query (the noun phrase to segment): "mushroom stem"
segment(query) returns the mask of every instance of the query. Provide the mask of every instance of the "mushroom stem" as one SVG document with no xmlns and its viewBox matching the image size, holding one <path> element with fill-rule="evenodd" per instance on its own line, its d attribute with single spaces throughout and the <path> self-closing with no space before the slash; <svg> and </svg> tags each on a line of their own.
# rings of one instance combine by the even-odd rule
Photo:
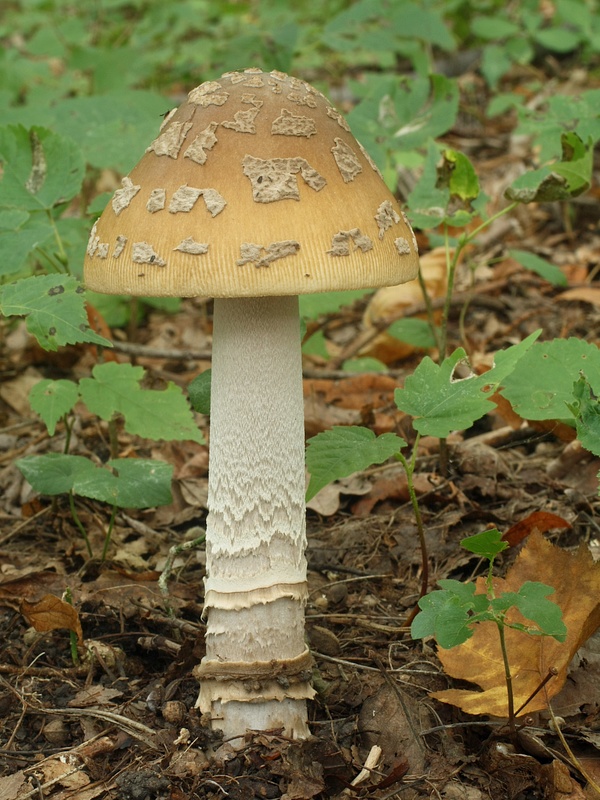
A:
<svg viewBox="0 0 600 800">
<path fill-rule="evenodd" d="M 203 713 L 209 713 L 214 728 L 222 729 L 227 738 L 243 736 L 247 729 L 262 730 L 283 728 L 286 734 L 300 739 L 308 735 L 306 699 L 314 694 L 309 684 L 310 662 L 304 638 L 304 604 L 306 599 L 304 418 L 298 297 L 215 299 L 214 314 L 208 515 L 206 539 L 207 570 L 205 600 L 207 615 L 206 655 L 198 669 L 201 687 L 198 703 Z"/>
</svg>

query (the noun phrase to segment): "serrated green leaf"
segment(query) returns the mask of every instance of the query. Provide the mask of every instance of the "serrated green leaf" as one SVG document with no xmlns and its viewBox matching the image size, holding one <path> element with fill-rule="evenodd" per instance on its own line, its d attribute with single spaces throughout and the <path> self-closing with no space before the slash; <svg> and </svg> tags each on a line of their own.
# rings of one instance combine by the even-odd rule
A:
<svg viewBox="0 0 600 800">
<path fill-rule="evenodd" d="M 306 464 L 311 476 L 306 496 L 308 501 L 322 488 L 333 481 L 347 476 L 376 464 L 382 463 L 406 446 L 405 440 L 393 433 L 385 433 L 377 437 L 370 429 L 357 426 L 342 427 L 336 426 L 309 439 L 307 445 Z"/>
<path fill-rule="evenodd" d="M 514 600 L 514 604 L 525 618 L 534 622 L 543 634 L 551 636 L 561 642 L 566 640 L 567 630 L 562 618 L 562 611 L 557 604 L 547 599 L 547 595 L 554 593 L 554 588 L 538 582 L 526 581 L 519 589 Z"/>
<path fill-rule="evenodd" d="M 501 552 L 509 547 L 508 543 L 502 540 L 502 533 L 496 529 L 490 529 L 463 539 L 460 543 L 462 547 L 473 553 L 486 558 L 491 561 Z"/>
<path fill-rule="evenodd" d="M 591 182 L 593 150 L 591 136 L 586 145 L 575 132 L 561 135 L 562 159 L 554 163 L 526 173 L 515 180 L 505 192 L 505 196 L 510 200 L 523 203 L 538 202 L 551 202 L 569 200 L 588 190 Z"/>
<path fill-rule="evenodd" d="M 2 167 L 0 174 L 0 206 L 17 208 L 29 211 L 49 211 L 57 204 L 67 202 L 79 192 L 84 176 L 84 162 L 80 149 L 76 143 L 45 128 L 33 127 L 28 130 L 21 125 L 0 127 L 0 163 Z"/>
<path fill-rule="evenodd" d="M 29 401 L 32 409 L 40 415 L 46 425 L 49 435 L 54 436 L 57 422 L 72 410 L 79 397 L 78 385 L 69 380 L 61 379 L 59 380 L 42 380 L 32 387 L 29 394 Z"/>
<path fill-rule="evenodd" d="M 496 354 L 493 368 L 482 375 L 458 379 L 454 377 L 456 366 L 466 360 L 466 353 L 461 347 L 439 365 L 426 356 L 412 375 L 407 377 L 404 388 L 395 390 L 395 402 L 399 409 L 413 416 L 413 425 L 419 433 L 445 439 L 453 430 L 465 430 L 490 410 L 490 399 L 534 342 L 539 335 L 539 330 L 520 343 Z"/>
<path fill-rule="evenodd" d="M 530 252 L 516 249 L 513 249 L 509 251 L 509 256 L 527 269 L 539 275 L 553 285 L 558 286 L 566 286 L 568 283 L 566 276 L 560 268 L 544 259 Z"/>
<path fill-rule="evenodd" d="M 574 383 L 573 392 L 574 402 L 568 405 L 575 418 L 577 438 L 585 449 L 597 456 L 600 456 L 600 403 L 594 394 L 590 385 L 586 378 L 582 377 Z"/>
<path fill-rule="evenodd" d="M 207 369 L 194 378 L 188 386 L 188 393 L 191 405 L 194 410 L 205 415 L 210 415 L 211 383 L 211 369 Z"/>
<path fill-rule="evenodd" d="M 512 373 L 506 377 L 501 394 L 508 399 L 516 413 L 524 419 L 539 420 L 567 420 L 572 416 L 568 406 L 573 403 L 573 386 L 582 373 L 587 378 L 595 394 L 600 394 L 600 353 L 597 346 L 573 337 L 568 339 L 556 339 L 549 342 L 535 344 L 516 366 Z"/>
<path fill-rule="evenodd" d="M 55 232 L 50 221 L 46 216 L 38 215 L 31 216 L 26 213 L 26 219 L 13 230 L 0 230 L 0 275 L 13 275 L 21 270 L 29 255 L 37 248 L 42 247 L 54 240 Z"/>
<path fill-rule="evenodd" d="M 441 648 L 449 649 L 465 642 L 473 635 L 470 614 L 473 607 L 472 595 L 475 588 L 474 584 L 461 584 L 464 590 L 458 593 L 449 589 L 434 590 L 420 599 L 418 603 L 421 610 L 416 616 L 411 625 L 411 637 L 415 639 L 433 636 Z"/>
<path fill-rule="evenodd" d="M 0 291 L 0 310 L 6 316 L 25 316 L 28 331 L 36 337 L 41 346 L 48 350 L 57 350 L 59 346 L 87 342 L 112 347 L 112 343 L 90 329 L 85 306 L 85 296 L 83 287 L 77 279 L 71 276 L 44 275 L 26 278 L 4 286 Z"/>
<path fill-rule="evenodd" d="M 157 440 L 192 440 L 203 444 L 204 439 L 194 419 L 190 408 L 180 388 L 173 383 L 169 383 L 165 390 L 143 390 L 140 385 L 145 369 L 127 364 L 118 364 L 114 362 L 95 365 L 92 372 L 93 378 L 85 378 L 80 381 L 80 390 L 82 398 L 91 411 L 107 421 L 117 414 L 124 416 L 126 430 L 132 434 Z"/>
</svg>

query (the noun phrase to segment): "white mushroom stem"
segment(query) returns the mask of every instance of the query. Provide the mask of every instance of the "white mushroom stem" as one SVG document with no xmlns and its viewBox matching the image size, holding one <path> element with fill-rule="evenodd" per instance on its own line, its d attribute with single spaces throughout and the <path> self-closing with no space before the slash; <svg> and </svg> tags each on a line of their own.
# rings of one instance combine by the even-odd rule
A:
<svg viewBox="0 0 600 800">
<path fill-rule="evenodd" d="M 306 599 L 304 418 L 298 297 L 215 299 L 211 401 L 208 517 L 206 541 L 207 569 L 205 607 L 207 614 L 206 655 L 198 670 L 201 686 L 198 705 L 229 738 L 243 735 L 247 729 L 264 730 L 283 728 L 287 735 L 302 738 L 308 735 L 305 699 L 314 695 L 309 683 L 310 662 L 304 639 L 304 604 Z"/>
</svg>

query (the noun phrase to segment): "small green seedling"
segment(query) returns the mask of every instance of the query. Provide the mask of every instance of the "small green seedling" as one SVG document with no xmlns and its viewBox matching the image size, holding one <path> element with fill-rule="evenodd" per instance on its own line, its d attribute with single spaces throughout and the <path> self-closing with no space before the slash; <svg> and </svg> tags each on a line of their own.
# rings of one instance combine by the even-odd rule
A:
<svg viewBox="0 0 600 800">
<path fill-rule="evenodd" d="M 54 435 L 58 422 L 62 420 L 65 427 L 64 452 L 24 457 L 15 463 L 36 492 L 51 496 L 67 494 L 73 519 L 84 539 L 89 555 L 93 555 L 88 536 L 76 510 L 75 497 L 80 496 L 108 503 L 112 509 L 101 558 L 106 557 L 117 508 L 145 508 L 172 503 L 171 493 L 172 465 L 152 459 L 134 458 L 118 458 L 115 445 L 112 459 L 103 464 L 98 464 L 85 457 L 68 454 L 76 404 L 83 401 L 88 409 L 108 422 L 112 445 L 117 444 L 115 417 L 121 416 L 127 433 L 151 439 L 204 441 L 183 393 L 175 384 L 169 383 L 165 390 L 144 389 L 141 385 L 145 375 L 143 367 L 108 362 L 94 366 L 91 378 L 83 378 L 77 383 L 67 380 L 42 380 L 30 392 L 31 407 L 42 417 L 50 435 Z"/>
<path fill-rule="evenodd" d="M 498 353 L 493 367 L 481 376 L 473 374 L 463 378 L 456 377 L 457 368 L 466 364 L 466 353 L 461 347 L 439 365 L 426 356 L 412 375 L 406 379 L 404 388 L 395 390 L 395 402 L 399 409 L 411 415 L 417 435 L 411 453 L 407 456 L 402 453 L 408 442 L 394 433 L 385 433 L 377 437 L 370 429 L 358 426 L 336 426 L 313 437 L 308 441 L 306 463 L 311 476 L 307 492 L 308 500 L 329 483 L 388 460 L 393 457 L 400 461 L 407 476 L 407 486 L 417 525 L 422 557 L 421 597 L 428 591 L 428 557 L 423 524 L 413 479 L 420 437 L 424 435 L 445 438 L 451 431 L 467 429 L 490 410 L 493 395 L 540 335 L 538 330 L 522 342 Z"/>
<path fill-rule="evenodd" d="M 473 634 L 474 626 L 485 621 L 491 621 L 497 626 L 504 667 L 507 692 L 509 725 L 511 733 L 515 732 L 515 713 L 511 671 L 505 636 L 506 628 L 516 629 L 533 636 L 550 636 L 561 642 L 565 641 L 567 632 L 560 607 L 546 597 L 554 592 L 553 588 L 543 583 L 526 581 L 518 590 L 496 594 L 493 583 L 493 570 L 495 557 L 509 546 L 496 528 L 462 539 L 461 545 L 471 552 L 489 561 L 484 593 L 478 593 L 474 582 L 465 583 L 451 579 L 439 580 L 440 589 L 432 591 L 418 601 L 420 611 L 413 620 L 411 627 L 411 636 L 415 639 L 433 636 L 441 648 L 450 649 L 467 641 Z M 515 607 L 532 625 L 509 621 L 507 612 Z"/>
</svg>

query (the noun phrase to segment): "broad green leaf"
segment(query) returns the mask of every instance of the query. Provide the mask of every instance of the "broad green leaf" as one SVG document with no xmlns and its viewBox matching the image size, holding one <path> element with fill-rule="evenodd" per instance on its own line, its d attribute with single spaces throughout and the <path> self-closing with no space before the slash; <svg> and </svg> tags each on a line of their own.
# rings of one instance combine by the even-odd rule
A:
<svg viewBox="0 0 600 800">
<path fill-rule="evenodd" d="M 498 13 L 493 16 L 478 16 L 471 20 L 470 25 L 470 30 L 472 35 L 477 36 L 485 40 L 497 41 L 501 39 L 521 34 L 519 27 L 516 23 L 502 17 Z"/>
<path fill-rule="evenodd" d="M 502 533 L 496 529 L 490 529 L 463 539 L 460 543 L 462 547 L 473 553 L 486 558 L 491 561 L 501 552 L 509 547 L 508 543 L 502 540 Z"/>
<path fill-rule="evenodd" d="M 49 435 L 54 436 L 57 422 L 72 410 L 79 397 L 78 385 L 69 380 L 60 379 L 58 380 L 42 380 L 31 388 L 29 395 L 29 401 L 32 409 L 40 415 L 46 425 Z"/>
<path fill-rule="evenodd" d="M 72 491 L 77 479 L 83 480 L 94 475 L 98 467 L 87 458 L 80 456 L 52 453 L 38 456 L 28 456 L 17 460 L 16 465 L 35 491 L 39 493 L 52 496 Z"/>
<path fill-rule="evenodd" d="M 124 416 L 126 430 L 132 434 L 157 440 L 192 440 L 200 443 L 204 442 L 185 397 L 180 388 L 173 383 L 169 383 L 165 390 L 146 390 L 141 388 L 140 383 L 144 375 L 143 367 L 109 362 L 95 366 L 92 372 L 93 378 L 85 378 L 80 381 L 80 390 L 82 398 L 91 411 L 107 421 L 117 414 Z"/>
<path fill-rule="evenodd" d="M 29 211 L 51 210 L 55 205 L 69 201 L 80 191 L 84 173 L 84 161 L 78 146 L 74 141 L 41 127 L 33 127 L 29 130 L 20 125 L 0 127 L 0 207 L 14 207 Z"/>
<path fill-rule="evenodd" d="M 386 329 L 388 334 L 401 341 L 423 349 L 430 349 L 436 347 L 436 340 L 429 324 L 426 320 L 415 318 L 399 319 L 392 324 Z"/>
<path fill-rule="evenodd" d="M 6 316 L 26 316 L 27 329 L 38 341 L 44 349 L 56 351 L 59 346 L 88 342 L 112 348 L 112 343 L 90 329 L 85 306 L 84 288 L 76 278 L 70 276 L 43 275 L 20 280 L 0 288 L 0 311 Z"/>
<path fill-rule="evenodd" d="M 88 163 L 98 168 L 110 167 L 127 173 L 140 158 L 140 142 L 149 142 L 157 136 L 162 114 L 169 108 L 168 101 L 156 93 L 147 91 L 120 89 L 103 94 L 96 94 L 90 97 L 70 97 L 56 103 L 52 108 L 52 128 L 80 143 L 83 154 Z"/>
<path fill-rule="evenodd" d="M 351 373 L 382 372 L 387 371 L 388 367 L 384 362 L 372 357 L 359 357 L 344 361 L 342 365 L 343 371 Z"/>
<path fill-rule="evenodd" d="M 565 53 L 576 50 L 581 40 L 580 34 L 561 26 L 560 28 L 555 28 L 545 29 L 538 31 L 535 37 L 536 41 L 543 47 L 554 52 Z"/>
<path fill-rule="evenodd" d="M 537 420 L 568 420 L 571 416 L 569 405 L 573 403 L 573 386 L 582 373 L 587 378 L 595 394 L 600 394 L 600 353 L 597 346 L 573 337 L 568 339 L 557 339 L 547 342 L 535 344 L 516 366 L 513 372 L 504 379 L 501 394 L 508 399 L 516 413 L 524 419 Z"/>
<path fill-rule="evenodd" d="M 509 251 L 509 256 L 519 263 L 525 268 L 534 272 L 555 286 L 566 286 L 568 282 L 566 276 L 560 268 L 544 259 L 530 252 L 516 249 L 513 249 Z"/>
<path fill-rule="evenodd" d="M 188 386 L 188 393 L 191 405 L 194 410 L 205 415 L 210 415 L 211 383 L 211 369 L 207 369 L 191 381 Z"/>
<path fill-rule="evenodd" d="M 464 378 L 455 378 L 455 371 L 458 365 L 466 361 L 466 352 L 460 347 L 439 366 L 431 358 L 425 357 L 412 375 L 407 377 L 404 388 L 395 390 L 395 402 L 399 409 L 413 416 L 413 425 L 419 433 L 445 439 L 453 430 L 465 430 L 490 410 L 490 401 L 493 394 L 505 380 L 539 335 L 539 330 L 520 343 L 496 354 L 495 363 L 491 370 L 479 376 L 474 375 Z"/>
<path fill-rule="evenodd" d="M 148 508 L 172 503 L 171 484 L 173 465 L 151 459 L 111 459 L 104 468 L 98 468 L 95 474 L 89 473 L 75 479 L 73 490 L 76 494 L 95 499 L 123 508 Z"/>
<path fill-rule="evenodd" d="M 361 299 L 367 295 L 371 294 L 374 290 L 363 290 L 353 290 L 334 292 L 319 293 L 306 295 L 301 295 L 299 299 L 300 307 L 300 315 L 307 319 L 316 319 L 321 316 L 338 312 L 342 307 L 351 305 L 356 301 Z"/>
<path fill-rule="evenodd" d="M 69 492 L 125 508 L 144 508 L 169 504 L 172 500 L 170 488 L 173 467 L 169 464 L 149 459 L 118 459 L 109 461 L 106 466 L 100 466 L 81 456 L 52 453 L 39 456 L 31 456 L 20 459 L 15 463 L 36 492 L 52 496 Z"/>
<path fill-rule="evenodd" d="M 548 635 L 562 642 L 566 640 L 567 630 L 562 618 L 562 611 L 557 604 L 547 599 L 547 595 L 554 593 L 554 588 L 538 582 L 526 581 L 518 590 L 514 603 L 524 617 L 534 622 L 543 634 Z"/>
<path fill-rule="evenodd" d="M 357 426 L 336 426 L 331 429 L 320 433 L 308 440 L 307 445 L 306 464 L 311 476 L 307 492 L 308 501 L 322 488 L 333 481 L 347 476 L 376 464 L 382 463 L 401 451 L 406 445 L 405 440 L 393 433 L 385 433 L 377 437 L 370 429 Z"/>
</svg>

